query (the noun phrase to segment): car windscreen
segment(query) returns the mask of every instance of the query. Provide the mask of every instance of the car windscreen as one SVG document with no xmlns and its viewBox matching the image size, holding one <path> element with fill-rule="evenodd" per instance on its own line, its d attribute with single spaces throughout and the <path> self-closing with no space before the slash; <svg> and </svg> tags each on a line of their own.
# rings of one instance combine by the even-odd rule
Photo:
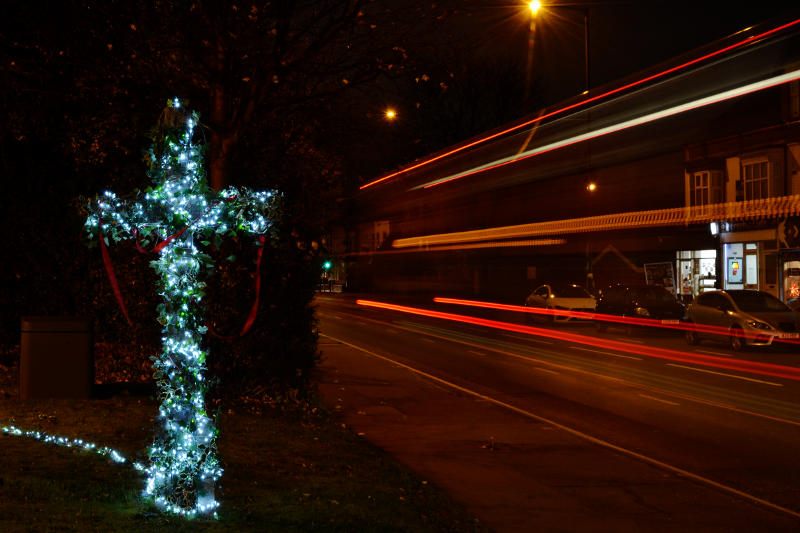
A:
<svg viewBox="0 0 800 533">
<path fill-rule="evenodd" d="M 579 286 L 571 285 L 564 285 L 560 286 L 553 286 L 552 289 L 555 296 L 562 298 L 591 298 L 591 296 L 586 290 Z"/>
<path fill-rule="evenodd" d="M 656 304 L 674 304 L 676 300 L 675 299 L 670 292 L 660 287 L 644 287 L 636 291 L 637 296 L 639 301 L 643 303 Z"/>
<path fill-rule="evenodd" d="M 785 304 L 770 294 L 755 291 L 751 292 L 742 292 L 730 291 L 729 294 L 736 304 L 739 309 L 745 312 L 785 312 L 790 310 Z"/>
</svg>

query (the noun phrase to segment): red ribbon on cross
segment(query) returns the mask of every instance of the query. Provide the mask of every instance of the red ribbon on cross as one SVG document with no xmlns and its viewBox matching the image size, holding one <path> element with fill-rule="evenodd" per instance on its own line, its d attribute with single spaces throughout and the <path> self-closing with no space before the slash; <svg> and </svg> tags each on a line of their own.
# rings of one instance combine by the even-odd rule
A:
<svg viewBox="0 0 800 533">
<path fill-rule="evenodd" d="M 261 284 L 261 277 L 260 272 L 264 246 L 267 238 L 263 235 L 258 235 L 260 246 L 257 254 L 256 269 L 256 275 L 255 298 L 247 319 L 240 333 L 232 336 L 222 336 L 215 331 L 207 321 L 208 332 L 217 337 L 226 340 L 233 340 L 246 334 L 251 328 L 255 321 L 258 312 Z M 101 252 L 108 277 L 119 306 L 129 325 L 133 325 L 126 308 L 110 257 L 102 229 L 102 208 L 98 205 Z M 202 217 L 198 217 L 195 221 L 156 245 L 152 250 L 148 251 L 141 246 L 138 229 L 134 227 L 133 229 L 137 250 L 144 254 L 159 252 L 176 238 L 180 236 Z M 234 200 L 236 196 L 217 201 L 212 207 L 223 201 Z"/>
<path fill-rule="evenodd" d="M 115 275 L 105 240 L 102 228 L 102 210 L 99 210 L 99 233 L 101 249 L 101 253 L 107 273 L 110 282 L 117 301 L 124 316 L 130 326 L 133 326 L 132 322 L 129 316 L 123 300 L 117 279 Z"/>
<path fill-rule="evenodd" d="M 213 336 L 225 340 L 233 340 L 239 337 L 243 337 L 251 328 L 256 318 L 258 310 L 261 285 L 261 278 L 260 271 L 263 252 L 266 239 L 264 235 L 259 235 L 259 241 L 261 245 L 257 254 L 256 273 L 255 298 L 247 319 L 241 331 L 238 335 L 224 336 L 215 331 L 209 322 L 206 323 L 208 330 Z"/>
</svg>

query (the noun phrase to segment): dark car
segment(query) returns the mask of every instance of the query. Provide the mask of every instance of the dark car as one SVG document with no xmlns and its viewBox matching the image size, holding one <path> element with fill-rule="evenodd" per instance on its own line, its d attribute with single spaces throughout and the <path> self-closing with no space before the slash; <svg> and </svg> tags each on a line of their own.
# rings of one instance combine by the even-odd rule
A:
<svg viewBox="0 0 800 533">
<path fill-rule="evenodd" d="M 684 318 L 685 308 L 675 297 L 671 292 L 662 287 L 645 285 L 619 285 L 609 286 L 598 295 L 595 312 L 599 314 L 612 315 L 654 320 L 664 324 L 677 324 Z M 596 328 L 600 331 L 604 331 L 609 323 L 598 316 L 595 321 Z"/>
</svg>

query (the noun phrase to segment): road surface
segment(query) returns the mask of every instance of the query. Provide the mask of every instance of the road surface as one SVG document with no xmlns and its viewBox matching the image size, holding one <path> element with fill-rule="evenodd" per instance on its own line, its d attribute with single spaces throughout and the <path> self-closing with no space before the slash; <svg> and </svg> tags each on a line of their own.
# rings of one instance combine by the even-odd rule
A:
<svg viewBox="0 0 800 533">
<path fill-rule="evenodd" d="M 512 325 L 505 329 L 358 304 L 352 295 L 318 295 L 316 300 L 323 357 L 321 390 L 353 427 L 444 488 L 497 531 L 551 530 L 578 531 L 662 530 L 743 531 L 800 531 L 800 348 L 788 347 L 733 354 L 722 341 L 689 348 L 678 331 L 610 329 L 600 335 L 590 324 L 532 325 L 515 313 L 430 303 L 403 306 L 491 320 Z"/>
</svg>

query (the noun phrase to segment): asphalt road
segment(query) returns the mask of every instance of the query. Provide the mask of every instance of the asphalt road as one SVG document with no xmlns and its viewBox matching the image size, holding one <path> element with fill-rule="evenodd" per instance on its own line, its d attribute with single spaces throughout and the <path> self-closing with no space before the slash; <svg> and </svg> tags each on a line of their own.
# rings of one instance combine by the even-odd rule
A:
<svg viewBox="0 0 800 533">
<path fill-rule="evenodd" d="M 769 348 L 734 355 L 723 342 L 688 346 L 679 332 L 667 330 L 628 330 L 613 327 L 600 335 L 589 323 L 555 325 L 531 324 L 515 313 L 441 304 L 396 302 L 402 305 L 532 327 L 505 329 L 360 305 L 352 295 L 322 293 L 316 300 L 323 351 L 333 342 L 379 357 L 381 364 L 394 363 L 439 387 L 470 395 L 481 401 L 461 404 L 458 409 L 485 409 L 488 402 L 503 411 L 503 428 L 523 427 L 533 421 L 557 429 L 634 464 L 646 465 L 691 483 L 695 490 L 710 490 L 723 497 L 714 506 L 714 513 L 722 517 L 729 505 L 731 516 L 744 516 L 719 530 L 800 530 L 800 347 Z M 364 364 L 340 357 L 326 371 L 347 373 L 346 364 Z M 588 470 L 604 472 L 613 461 L 602 454 Z M 394 447 L 386 434 L 380 445 Z M 487 435 L 485 447 L 494 447 L 493 437 Z"/>
</svg>

